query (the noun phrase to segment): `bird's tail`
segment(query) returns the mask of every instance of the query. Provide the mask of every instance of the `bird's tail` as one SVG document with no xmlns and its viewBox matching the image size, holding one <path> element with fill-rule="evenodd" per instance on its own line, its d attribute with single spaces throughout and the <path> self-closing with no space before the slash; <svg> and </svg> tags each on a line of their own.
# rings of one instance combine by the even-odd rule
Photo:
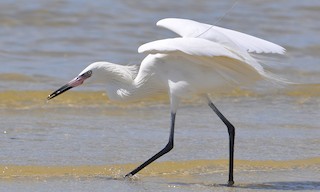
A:
<svg viewBox="0 0 320 192">
<path fill-rule="evenodd" d="M 263 67 L 263 70 L 261 75 L 265 78 L 264 79 L 278 86 L 295 85 L 300 83 L 293 82 L 285 78 L 280 75 L 274 73 L 265 68 L 270 67 L 272 67 L 270 63 L 272 63 L 281 64 L 279 58 L 280 57 L 270 57 L 269 55 L 253 54 L 251 52 L 250 56 Z"/>
</svg>

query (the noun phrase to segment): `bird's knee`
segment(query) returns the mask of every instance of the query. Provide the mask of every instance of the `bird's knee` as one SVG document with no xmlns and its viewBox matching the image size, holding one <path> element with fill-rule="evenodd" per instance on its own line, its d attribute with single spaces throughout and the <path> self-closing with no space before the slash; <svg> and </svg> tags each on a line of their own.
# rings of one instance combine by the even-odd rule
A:
<svg viewBox="0 0 320 192">
<path fill-rule="evenodd" d="M 235 128 L 231 123 L 227 125 L 229 135 L 231 136 L 232 134 L 234 137 L 235 133 Z"/>
<path fill-rule="evenodd" d="M 165 148 L 166 152 L 168 152 L 172 150 L 174 146 L 173 142 L 169 141 Z"/>
</svg>

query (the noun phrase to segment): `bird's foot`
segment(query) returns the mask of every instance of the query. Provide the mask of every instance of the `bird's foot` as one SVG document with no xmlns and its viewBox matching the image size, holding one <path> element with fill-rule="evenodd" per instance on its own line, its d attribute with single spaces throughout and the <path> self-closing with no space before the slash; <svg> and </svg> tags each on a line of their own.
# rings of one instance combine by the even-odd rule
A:
<svg viewBox="0 0 320 192">
<path fill-rule="evenodd" d="M 130 178 L 132 178 L 133 175 L 130 173 L 126 174 L 124 177 L 125 179 Z"/>
<path fill-rule="evenodd" d="M 232 187 L 234 185 L 234 181 L 228 181 L 228 182 L 227 186 L 230 187 Z"/>
<path fill-rule="evenodd" d="M 131 180 L 136 180 L 139 178 L 137 176 L 132 174 L 133 173 L 129 173 L 125 175 L 124 178 L 126 180 L 133 181 Z"/>
</svg>

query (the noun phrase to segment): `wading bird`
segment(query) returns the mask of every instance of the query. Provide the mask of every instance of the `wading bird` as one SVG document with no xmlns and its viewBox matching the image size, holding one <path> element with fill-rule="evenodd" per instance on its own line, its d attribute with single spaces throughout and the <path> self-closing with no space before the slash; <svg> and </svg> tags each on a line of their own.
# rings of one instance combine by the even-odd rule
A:
<svg viewBox="0 0 320 192">
<path fill-rule="evenodd" d="M 281 81 L 282 80 L 264 70 L 259 61 L 252 57 L 250 53 L 272 53 L 283 54 L 286 50 L 280 46 L 262 39 L 258 38 L 236 31 L 194 21 L 185 19 L 168 18 L 158 21 L 157 25 L 170 30 L 181 36 L 176 38 L 164 39 L 147 43 L 139 47 L 138 52 L 148 54 L 140 65 L 135 65 L 127 66 L 105 62 L 96 62 L 91 64 L 87 67 L 76 77 L 68 83 L 48 96 L 49 100 L 74 87 L 81 85 L 86 80 L 105 84 L 108 97 L 112 100 L 123 101 L 134 101 L 141 100 L 146 97 L 151 97 L 160 94 L 169 94 L 171 111 L 171 124 L 169 140 L 164 148 L 138 167 L 126 175 L 126 177 L 134 175 L 142 169 L 172 149 L 174 145 L 174 131 L 176 114 L 180 100 L 189 97 L 197 95 L 205 99 L 209 105 L 227 127 L 229 135 L 229 173 L 228 186 L 234 185 L 233 173 L 235 128 L 225 117 L 211 101 L 208 94 L 220 89 L 228 90 L 238 86 L 250 84 L 259 80 Z"/>
</svg>

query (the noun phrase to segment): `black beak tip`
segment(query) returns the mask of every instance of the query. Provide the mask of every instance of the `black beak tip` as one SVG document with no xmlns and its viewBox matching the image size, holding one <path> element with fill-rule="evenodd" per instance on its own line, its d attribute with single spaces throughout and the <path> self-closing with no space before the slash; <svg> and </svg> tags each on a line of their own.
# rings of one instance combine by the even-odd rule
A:
<svg viewBox="0 0 320 192">
<path fill-rule="evenodd" d="M 49 100 L 55 97 L 55 95 L 54 94 L 50 94 L 49 96 L 48 94 L 47 100 Z"/>
<path fill-rule="evenodd" d="M 53 99 L 55 97 L 59 95 L 72 88 L 72 86 L 71 86 L 67 84 L 63 86 L 62 87 L 52 93 L 53 94 L 48 95 L 47 100 Z"/>
</svg>

